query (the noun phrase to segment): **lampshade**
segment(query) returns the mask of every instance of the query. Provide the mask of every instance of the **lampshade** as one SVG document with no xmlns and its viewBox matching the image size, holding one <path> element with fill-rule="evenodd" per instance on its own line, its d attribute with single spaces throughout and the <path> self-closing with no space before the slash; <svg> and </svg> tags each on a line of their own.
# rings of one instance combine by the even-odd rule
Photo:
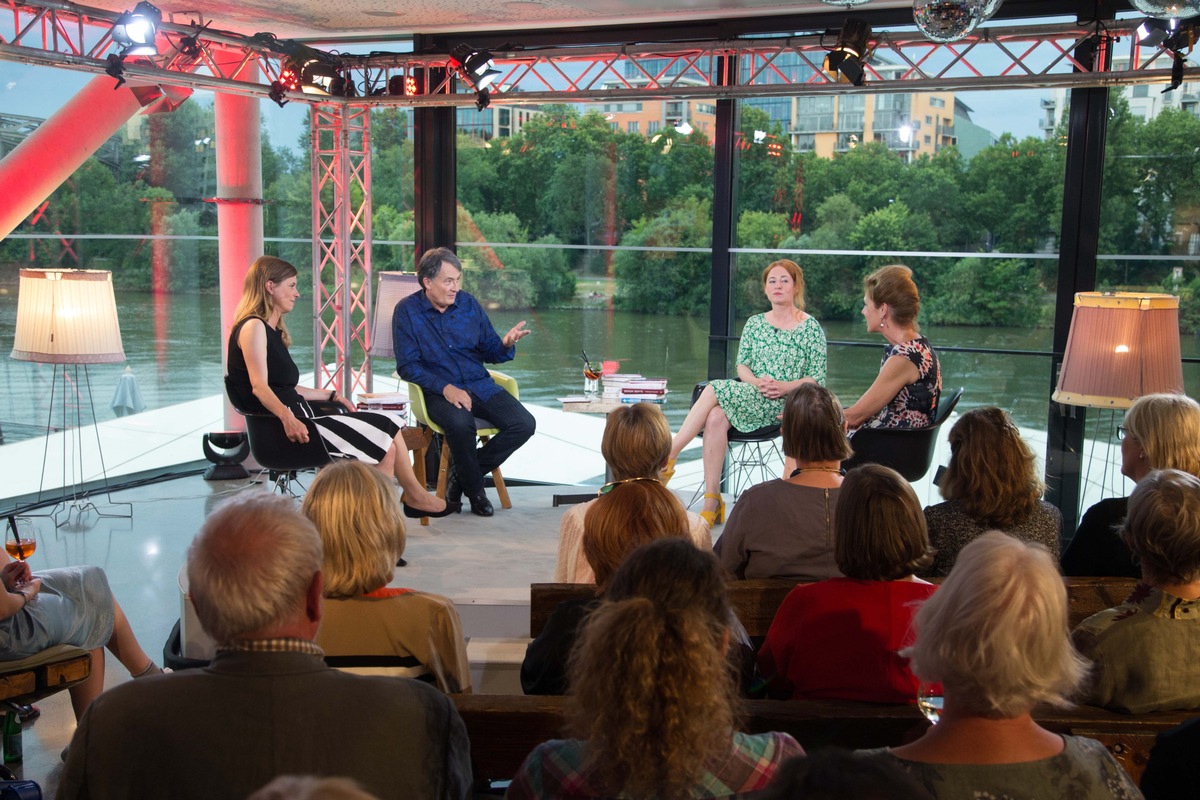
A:
<svg viewBox="0 0 1200 800">
<path fill-rule="evenodd" d="M 111 272 L 96 270 L 49 270 L 21 269 L 20 274 L 16 327 L 11 357 L 18 360 L 59 364 L 120 363 L 125 360 L 112 282 Z"/>
<path fill-rule="evenodd" d="M 393 271 L 383 271 L 379 273 L 379 282 L 375 298 L 375 312 L 370 351 L 370 355 L 377 357 L 394 357 L 392 330 L 392 318 L 395 307 L 401 300 L 421 289 L 416 274 Z"/>
<path fill-rule="evenodd" d="M 1054 401 L 1071 405 L 1099 408 L 1128 408 L 1136 398 L 1153 393 L 1180 393 L 1184 392 L 1178 321 L 1178 298 L 1164 294 L 1087 292 L 1076 294 L 1071 326 L 1057 387 L 1052 396 Z"/>
</svg>

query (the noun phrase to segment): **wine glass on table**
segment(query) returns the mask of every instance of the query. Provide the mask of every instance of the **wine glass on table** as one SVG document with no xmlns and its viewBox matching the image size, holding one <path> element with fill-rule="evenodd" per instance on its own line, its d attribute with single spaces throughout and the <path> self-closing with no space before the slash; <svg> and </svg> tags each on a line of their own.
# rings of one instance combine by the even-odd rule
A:
<svg viewBox="0 0 1200 800">
<path fill-rule="evenodd" d="M 599 383 L 602 373 L 602 363 L 588 359 L 585 351 L 583 354 L 584 394 L 590 399 L 594 399 L 598 396 L 600 387 Z"/>
<path fill-rule="evenodd" d="M 22 561 L 26 560 L 36 551 L 36 541 L 32 535 L 22 535 L 19 531 L 15 515 L 9 515 L 7 519 L 11 537 L 5 539 L 5 548 L 10 557 Z"/>
</svg>

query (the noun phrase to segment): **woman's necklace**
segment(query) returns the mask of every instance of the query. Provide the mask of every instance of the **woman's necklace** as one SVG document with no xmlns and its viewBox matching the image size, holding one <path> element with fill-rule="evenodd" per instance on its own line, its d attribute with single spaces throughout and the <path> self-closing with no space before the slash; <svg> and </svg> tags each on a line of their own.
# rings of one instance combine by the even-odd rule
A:
<svg viewBox="0 0 1200 800">
<path fill-rule="evenodd" d="M 818 472 L 844 474 L 844 470 L 839 467 L 802 467 L 794 470 L 790 475 L 790 477 L 796 477 L 805 473 Z"/>
</svg>

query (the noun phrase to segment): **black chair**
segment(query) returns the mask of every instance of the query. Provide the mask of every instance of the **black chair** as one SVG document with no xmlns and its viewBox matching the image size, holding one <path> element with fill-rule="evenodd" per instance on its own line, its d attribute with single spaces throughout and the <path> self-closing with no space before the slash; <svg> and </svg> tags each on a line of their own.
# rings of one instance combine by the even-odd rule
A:
<svg viewBox="0 0 1200 800">
<path fill-rule="evenodd" d="M 753 485 L 780 477 L 783 466 L 782 452 L 776 442 L 780 435 L 780 423 L 775 423 L 752 431 L 744 432 L 731 427 L 728 432 L 728 449 L 722 483 L 736 500 L 745 489 Z M 695 385 L 690 403 L 694 405 L 709 382 L 704 381 Z M 689 504 L 694 504 L 704 490 L 703 482 Z"/>
<path fill-rule="evenodd" d="M 847 470 L 865 463 L 876 463 L 893 468 L 910 482 L 918 481 L 926 475 L 933 460 L 939 429 L 952 413 L 963 393 L 964 389 L 960 387 L 948 396 L 943 396 L 940 400 L 932 426 L 925 428 L 860 428 L 851 439 L 854 455 L 841 465 Z"/>
</svg>

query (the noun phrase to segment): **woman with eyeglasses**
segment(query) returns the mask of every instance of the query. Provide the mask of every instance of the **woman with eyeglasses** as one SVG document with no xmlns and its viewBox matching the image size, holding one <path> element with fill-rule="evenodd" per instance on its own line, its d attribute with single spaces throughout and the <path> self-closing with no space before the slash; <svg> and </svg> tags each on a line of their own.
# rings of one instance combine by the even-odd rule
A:
<svg viewBox="0 0 1200 800">
<path fill-rule="evenodd" d="M 658 479 L 635 477 L 617 482 L 590 504 L 585 516 L 582 549 L 596 580 L 595 597 L 564 601 L 553 610 L 543 630 L 529 645 L 521 670 L 521 682 L 525 694 L 564 694 L 567 688 L 566 669 L 568 657 L 581 621 L 598 605 L 614 573 L 629 554 L 640 545 L 663 538 L 688 538 L 688 518 L 680 501 Z"/>
<path fill-rule="evenodd" d="M 784 454 L 798 465 L 789 478 L 769 481 L 748 488 L 738 500 L 714 549 L 727 573 L 740 580 L 754 578 L 788 578 L 800 580 L 819 580 L 840 575 L 834 556 L 835 511 L 842 482 L 841 463 L 853 453 L 844 433 L 840 400 L 829 390 L 815 384 L 804 384 L 788 394 L 783 411 L 782 431 Z"/>
<path fill-rule="evenodd" d="M 601 444 L 601 451 L 614 479 L 602 488 L 600 494 L 606 494 L 622 483 L 651 479 L 658 481 L 671 447 L 671 434 L 667 420 L 658 406 L 646 403 L 622 405 L 608 414 Z M 553 583 L 593 583 L 597 580 L 582 548 L 585 515 L 597 501 L 593 500 L 586 503 L 571 506 L 561 518 L 558 550 Z M 697 546 L 706 549 L 712 546 L 710 527 L 694 512 L 686 512 L 689 537 Z"/>
<path fill-rule="evenodd" d="M 1136 483 L 1151 471 L 1158 469 L 1176 469 L 1200 477 L 1200 403 L 1182 394 L 1152 394 L 1138 398 L 1126 412 L 1122 426 L 1117 429 L 1121 440 L 1122 474 Z M 1085 513 L 1061 560 L 1062 573 L 1069 576 L 1123 576 L 1137 578 L 1141 576 L 1141 569 L 1117 533 L 1127 514 L 1128 497 L 1102 499 Z"/>
<path fill-rule="evenodd" d="M 931 546 L 936 550 L 929 575 L 947 576 L 961 548 L 988 530 L 999 530 L 1023 541 L 1042 543 L 1054 557 L 1058 557 L 1062 514 L 1056 507 L 1041 499 L 1045 489 L 1033 452 L 1008 414 L 997 406 L 972 410 L 962 415 L 950 431 L 951 458 L 938 488 L 946 502 L 924 508 Z"/>
</svg>

